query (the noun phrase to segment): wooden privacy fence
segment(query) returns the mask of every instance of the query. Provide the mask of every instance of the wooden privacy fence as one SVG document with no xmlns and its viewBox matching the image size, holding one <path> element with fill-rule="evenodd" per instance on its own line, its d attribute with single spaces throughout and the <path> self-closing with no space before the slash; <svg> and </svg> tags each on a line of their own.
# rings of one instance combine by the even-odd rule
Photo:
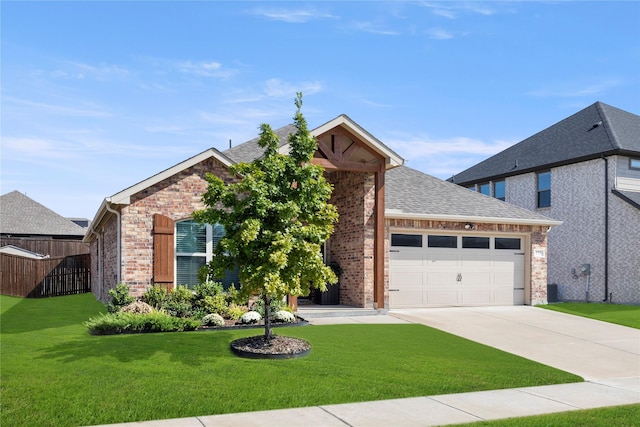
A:
<svg viewBox="0 0 640 427">
<path fill-rule="evenodd" d="M 0 293 L 6 295 L 34 298 L 57 296 L 90 292 L 90 254 L 85 254 L 43 259 L 33 259 L 6 254 L 0 254 Z"/>
</svg>

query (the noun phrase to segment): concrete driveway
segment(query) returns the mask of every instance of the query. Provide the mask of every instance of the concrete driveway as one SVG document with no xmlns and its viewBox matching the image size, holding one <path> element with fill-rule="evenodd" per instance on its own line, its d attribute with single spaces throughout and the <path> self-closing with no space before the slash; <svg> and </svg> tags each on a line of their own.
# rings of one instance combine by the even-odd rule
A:
<svg viewBox="0 0 640 427">
<path fill-rule="evenodd" d="M 636 376 L 640 389 L 640 330 L 599 321 L 529 306 L 511 306 L 507 307 L 471 307 L 412 309 L 394 309 L 389 312 L 390 316 L 429 326 L 539 362 L 580 376 L 588 381 L 605 382 L 602 380 L 629 379 Z"/>
</svg>

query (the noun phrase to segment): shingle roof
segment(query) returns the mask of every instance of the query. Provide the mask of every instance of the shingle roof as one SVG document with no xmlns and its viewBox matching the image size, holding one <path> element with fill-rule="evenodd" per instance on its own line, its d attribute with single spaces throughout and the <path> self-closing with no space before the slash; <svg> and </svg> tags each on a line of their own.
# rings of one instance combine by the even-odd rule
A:
<svg viewBox="0 0 640 427">
<path fill-rule="evenodd" d="M 640 154 L 640 116 L 625 111 L 597 101 L 590 106 L 542 131 L 456 175 L 452 179 L 456 184 L 465 185 L 502 177 L 510 176 L 553 167 L 597 158 L 603 155 L 622 154 Z"/>
<path fill-rule="evenodd" d="M 237 163 L 249 163 L 256 159 L 260 158 L 264 153 L 264 148 L 260 147 L 258 144 L 260 137 L 256 137 L 256 138 L 224 151 L 222 153 Z M 296 132 L 296 127 L 292 124 L 291 124 L 273 131 L 280 139 L 279 148 L 289 142 L 287 137 L 291 134 Z"/>
<path fill-rule="evenodd" d="M 463 218 L 476 221 L 484 219 L 488 222 L 503 222 L 557 225 L 557 221 L 523 208 L 518 207 L 488 196 L 474 192 L 452 183 L 444 181 L 411 168 L 402 166 L 387 171 L 386 178 L 385 200 L 387 217 L 403 217 L 420 216 L 434 218 L 464 220 Z"/>
<path fill-rule="evenodd" d="M 72 236 L 82 237 L 85 233 L 85 229 L 81 227 L 21 193 L 17 191 L 13 191 L 4 195 L 0 196 L 0 233 L 14 235 Z"/>
</svg>

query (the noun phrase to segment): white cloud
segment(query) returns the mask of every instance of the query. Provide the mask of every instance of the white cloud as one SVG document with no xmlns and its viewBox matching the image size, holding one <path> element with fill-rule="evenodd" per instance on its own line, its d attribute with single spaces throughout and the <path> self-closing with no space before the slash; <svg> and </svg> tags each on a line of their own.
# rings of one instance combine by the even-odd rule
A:
<svg viewBox="0 0 640 427">
<path fill-rule="evenodd" d="M 427 135 L 403 135 L 385 139 L 385 144 L 391 147 L 407 160 L 407 165 L 432 175 L 445 179 L 509 147 L 517 142 L 499 140 L 488 142 L 482 140 L 464 137 L 455 137 L 440 139 L 433 139 Z"/>
<path fill-rule="evenodd" d="M 62 70 L 57 70 L 53 73 L 68 73 L 67 77 L 81 79 L 88 77 L 98 80 L 105 80 L 112 77 L 121 78 L 129 75 L 130 73 L 128 69 L 120 66 L 103 64 L 97 65 L 93 65 L 85 63 L 69 61 L 68 63 L 73 69 L 73 71 L 69 73 Z"/>
<path fill-rule="evenodd" d="M 176 62 L 175 67 L 181 72 L 195 75 L 203 77 L 224 78 L 228 78 L 236 74 L 236 70 L 223 68 L 222 64 L 214 61 L 206 62 L 199 62 L 185 61 L 183 62 Z"/>
<path fill-rule="evenodd" d="M 7 96 L 3 97 L 3 103 L 7 103 L 10 105 L 33 108 L 47 114 L 75 117 L 109 117 L 113 115 L 103 107 L 93 103 L 84 103 L 84 105 L 80 106 L 81 103 L 75 102 L 76 107 L 71 107 L 63 105 L 39 102 Z M 7 111 L 7 107 L 6 104 L 2 107 Z"/>
<path fill-rule="evenodd" d="M 280 21 L 290 23 L 304 23 L 314 19 L 335 19 L 336 16 L 324 12 L 320 12 L 314 9 L 270 9 L 258 8 L 251 11 L 252 14 L 262 16 L 272 20 Z"/>
<path fill-rule="evenodd" d="M 551 97 L 565 98 L 580 97 L 592 97 L 606 91 L 611 88 L 619 86 L 623 83 L 617 79 L 609 79 L 595 83 L 579 85 L 573 82 L 569 82 L 565 84 L 558 84 L 545 88 L 538 89 L 527 92 L 526 95 L 542 98 Z"/>
<path fill-rule="evenodd" d="M 396 31 L 395 31 L 384 28 L 378 24 L 370 22 L 356 22 L 353 27 L 355 30 L 381 35 L 388 35 L 393 36 L 400 34 Z"/>
<path fill-rule="evenodd" d="M 277 78 L 273 78 L 266 81 L 264 85 L 264 94 L 268 97 L 275 97 L 279 98 L 286 97 L 293 99 L 297 92 L 301 92 L 305 95 L 309 95 L 317 93 L 322 90 L 322 86 L 320 82 L 303 82 L 294 84 L 294 83 L 285 82 Z"/>
<path fill-rule="evenodd" d="M 453 32 L 449 31 L 439 28 L 433 28 L 428 30 L 427 29 L 426 33 L 429 34 L 430 38 L 438 40 L 444 40 L 451 39 L 455 37 L 455 35 Z"/>
</svg>

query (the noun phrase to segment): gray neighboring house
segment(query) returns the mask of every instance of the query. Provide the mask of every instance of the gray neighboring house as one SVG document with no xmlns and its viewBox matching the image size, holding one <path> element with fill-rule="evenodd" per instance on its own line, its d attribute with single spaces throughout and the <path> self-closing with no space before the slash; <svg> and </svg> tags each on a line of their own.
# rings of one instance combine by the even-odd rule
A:
<svg viewBox="0 0 640 427">
<path fill-rule="evenodd" d="M 542 131 L 454 176 L 450 180 L 459 185 L 562 221 L 562 225 L 551 230 L 548 237 L 548 280 L 553 289 L 557 287 L 558 299 L 564 301 L 609 301 L 615 303 L 640 304 L 640 116 L 622 110 L 600 102 L 596 103 Z"/>
<path fill-rule="evenodd" d="M 13 191 L 0 196 L 0 246 L 10 245 L 53 257 L 88 253 L 88 247 L 81 242 L 87 229 L 60 215 L 18 191 Z"/>
</svg>

